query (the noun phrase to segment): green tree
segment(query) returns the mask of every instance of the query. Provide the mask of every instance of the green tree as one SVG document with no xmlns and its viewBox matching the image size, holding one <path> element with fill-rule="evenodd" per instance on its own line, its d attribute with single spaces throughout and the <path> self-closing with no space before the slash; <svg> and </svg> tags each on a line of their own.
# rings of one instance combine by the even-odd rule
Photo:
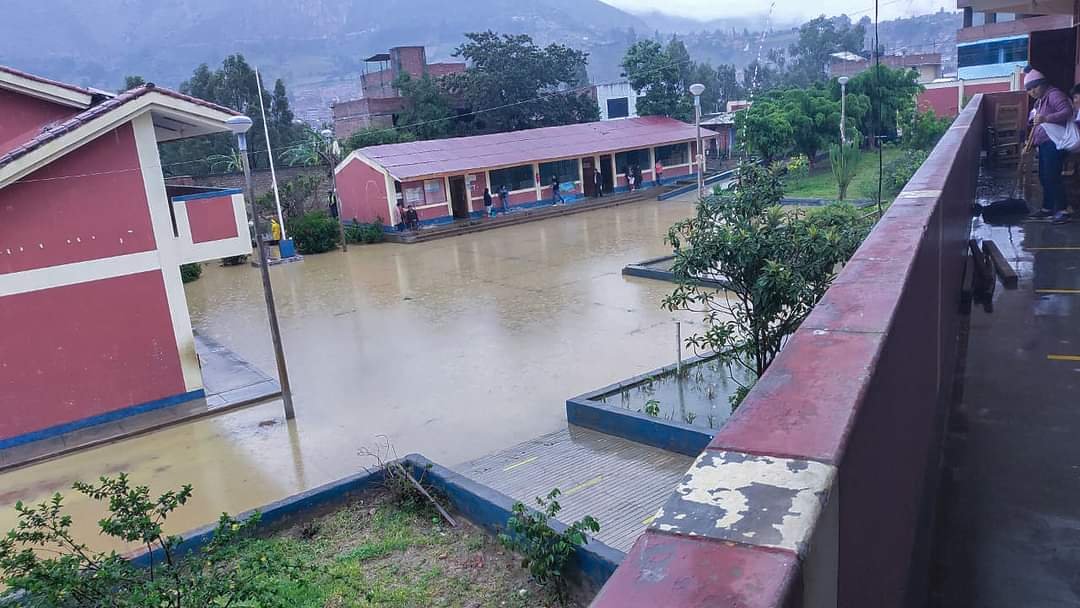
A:
<svg viewBox="0 0 1080 608">
<path fill-rule="evenodd" d="M 749 108 L 736 114 L 736 128 L 738 135 L 737 142 L 746 154 L 755 155 L 768 162 L 781 156 L 789 151 L 793 145 L 793 129 L 788 119 L 788 113 L 783 105 L 772 99 L 763 99 L 756 102 Z"/>
<path fill-rule="evenodd" d="M 600 112 L 595 100 L 579 89 L 587 83 L 582 79 L 589 54 L 560 44 L 550 44 L 545 47 L 537 46 L 529 35 L 502 35 L 487 31 L 466 33 L 467 41 L 455 50 L 454 55 L 466 60 L 470 67 L 465 72 L 443 76 L 441 84 L 448 95 L 464 99 L 474 111 L 483 111 L 470 122 L 469 129 L 474 132 L 500 132 L 597 120 Z"/>
<path fill-rule="evenodd" d="M 862 115 L 860 129 L 863 133 L 872 136 L 877 133 L 876 126 L 877 119 L 876 110 L 880 107 L 881 135 L 890 138 L 897 137 L 897 117 L 911 114 L 915 108 L 917 95 L 924 89 L 917 81 L 919 75 L 915 70 L 895 69 L 882 65 L 872 67 L 852 78 L 847 85 L 849 108 L 853 102 L 857 104 L 863 103 L 867 111 Z M 860 96 L 866 99 L 864 103 L 859 100 Z"/>
<path fill-rule="evenodd" d="M 637 112 L 641 115 L 659 115 L 668 116 L 682 120 L 692 120 L 693 114 L 692 100 L 685 79 L 689 77 L 690 66 L 685 66 L 675 61 L 689 61 L 689 56 L 682 58 L 685 47 L 673 40 L 666 49 L 653 40 L 640 40 L 628 48 L 621 64 L 624 72 L 631 86 L 643 95 L 637 99 Z M 672 51 L 681 57 L 676 60 L 671 56 Z"/>
<path fill-rule="evenodd" d="M 722 64 L 716 68 L 718 93 L 719 97 L 718 101 L 724 104 L 729 101 L 736 101 L 744 99 L 745 95 L 745 91 L 738 79 L 737 71 L 734 65 L 728 64 Z"/>
<path fill-rule="evenodd" d="M 862 22 L 853 25 L 847 16 L 831 17 L 820 16 L 805 23 L 799 29 L 799 40 L 788 49 L 793 61 L 788 77 L 791 83 L 802 86 L 825 80 L 826 75 L 825 70 L 832 53 L 843 51 L 857 53 L 863 51 L 866 32 Z"/>
<path fill-rule="evenodd" d="M 415 141 L 416 137 L 406 130 L 402 129 L 374 128 L 367 128 L 352 133 L 342 144 L 342 154 L 346 155 L 354 150 L 371 146 Z"/>
<path fill-rule="evenodd" d="M 840 102 L 832 97 L 826 89 L 819 87 L 788 89 L 778 94 L 777 99 L 783 106 L 788 122 L 792 128 L 792 139 L 795 150 L 807 157 L 809 164 L 813 164 L 819 151 L 831 142 L 839 140 Z"/>
<path fill-rule="evenodd" d="M 846 200 L 847 190 L 857 173 L 859 157 L 859 150 L 854 143 L 844 144 L 832 144 L 829 153 L 832 174 L 837 183 L 837 200 L 842 201 Z"/>
<path fill-rule="evenodd" d="M 747 92 L 768 91 L 777 88 L 782 84 L 782 77 L 779 68 L 775 65 L 768 62 L 763 62 L 755 59 L 743 70 L 743 77 L 742 88 Z"/>
<path fill-rule="evenodd" d="M 905 122 L 901 143 L 905 149 L 927 151 L 933 148 L 951 125 L 952 119 L 948 117 L 938 117 L 931 108 L 923 113 L 914 108 Z"/>
<path fill-rule="evenodd" d="M 697 349 L 716 351 L 721 362 L 734 369 L 743 368 L 755 379 L 764 373 L 781 349 L 787 337 L 796 330 L 832 282 L 839 265 L 849 259 L 869 228 L 856 209 L 848 205 L 834 205 L 807 212 L 785 213 L 778 205 L 784 192 L 778 168 L 746 164 L 738 169 L 737 186 L 699 201 L 695 215 L 672 226 L 667 237 L 675 252 L 673 271 L 680 284 L 663 302 L 664 309 L 698 312 L 704 316 L 704 331 L 687 338 L 687 344 Z M 712 273 L 725 277 L 727 292 L 701 287 L 694 278 Z M 751 386 L 746 383 L 731 400 L 735 407 Z"/>
<path fill-rule="evenodd" d="M 407 73 L 402 73 L 396 81 L 395 86 L 406 101 L 406 108 L 399 116 L 397 121 L 400 129 L 409 133 L 418 139 L 433 139 L 448 136 L 454 126 L 451 120 L 455 115 L 447 98 L 433 78 L 426 74 L 419 78 L 413 78 Z"/>
<path fill-rule="evenodd" d="M 141 76 L 137 75 L 127 75 L 124 79 L 124 84 L 121 92 L 130 90 L 140 86 L 146 83 L 145 79 Z"/>
</svg>

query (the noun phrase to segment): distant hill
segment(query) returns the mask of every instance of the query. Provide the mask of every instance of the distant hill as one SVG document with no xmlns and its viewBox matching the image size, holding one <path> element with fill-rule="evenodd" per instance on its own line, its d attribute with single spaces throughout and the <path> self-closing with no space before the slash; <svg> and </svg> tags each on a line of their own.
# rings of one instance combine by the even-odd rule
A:
<svg viewBox="0 0 1080 608">
<path fill-rule="evenodd" d="M 528 33 L 539 43 L 562 42 L 590 53 L 589 73 L 594 82 L 618 79 L 624 49 L 641 37 L 680 31 L 695 59 L 742 66 L 757 56 L 759 48 L 788 45 L 796 38 L 790 28 L 773 29 L 762 44 L 753 20 L 716 21 L 705 23 L 656 15 L 632 15 L 596 0 L 533 0 L 526 2 L 495 0 L 248 0 L 239 3 L 210 0 L 5 0 L 0 27 L 0 63 L 78 84 L 108 89 L 118 89 L 125 75 L 136 74 L 165 86 L 177 86 L 202 61 L 216 66 L 229 53 L 242 52 L 270 78 L 285 78 L 299 116 L 310 119 L 326 118 L 330 101 L 356 97 L 363 57 L 399 45 L 422 44 L 428 47 L 429 60 L 447 60 L 466 32 L 489 29 L 504 33 Z M 954 13 L 892 26 L 882 23 L 882 40 L 888 43 L 891 30 L 903 44 L 925 44 L 946 20 L 954 31 L 960 22 Z"/>
</svg>

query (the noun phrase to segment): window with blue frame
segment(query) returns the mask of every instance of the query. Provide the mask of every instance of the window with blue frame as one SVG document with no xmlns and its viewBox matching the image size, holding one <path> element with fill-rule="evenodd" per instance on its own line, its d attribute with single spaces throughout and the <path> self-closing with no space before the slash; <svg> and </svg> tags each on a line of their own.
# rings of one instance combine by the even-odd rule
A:
<svg viewBox="0 0 1080 608">
<path fill-rule="evenodd" d="M 540 165 L 541 186 L 549 186 L 552 182 L 552 176 L 557 175 L 561 184 L 577 181 L 580 179 L 579 172 L 578 158 L 542 163 Z"/>
<path fill-rule="evenodd" d="M 1000 40 L 993 40 L 961 45 L 957 45 L 957 61 L 960 68 L 995 64 L 1023 62 L 1028 60 L 1028 37 L 1023 37 Z"/>
<path fill-rule="evenodd" d="M 685 164 L 689 162 L 689 153 L 688 144 L 684 143 L 655 147 L 656 159 L 662 163 L 665 167 Z"/>
<path fill-rule="evenodd" d="M 520 165 L 522 166 L 509 167 L 489 171 L 492 194 L 500 191 L 504 185 L 511 191 L 528 189 L 535 187 L 533 169 L 531 165 Z"/>
<path fill-rule="evenodd" d="M 620 118 L 629 116 L 629 106 L 627 97 L 621 97 L 617 98 L 611 98 L 606 101 L 607 107 L 607 115 L 608 119 Z"/>
</svg>

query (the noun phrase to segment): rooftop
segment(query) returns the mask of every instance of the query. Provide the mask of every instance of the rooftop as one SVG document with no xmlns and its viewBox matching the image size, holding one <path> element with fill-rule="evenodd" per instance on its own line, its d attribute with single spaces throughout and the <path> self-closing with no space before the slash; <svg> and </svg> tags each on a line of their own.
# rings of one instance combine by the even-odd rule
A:
<svg viewBox="0 0 1080 608">
<path fill-rule="evenodd" d="M 386 168 L 398 181 L 451 173 L 461 173 L 498 167 L 519 165 L 554 159 L 592 155 L 598 153 L 663 145 L 695 139 L 696 131 L 694 126 L 666 117 L 649 116 L 610 121 L 603 121 L 484 135 L 373 146 L 355 152 L 343 162 L 348 162 L 355 155 L 361 155 Z M 709 138 L 717 133 L 702 129 L 702 135 Z"/>
</svg>

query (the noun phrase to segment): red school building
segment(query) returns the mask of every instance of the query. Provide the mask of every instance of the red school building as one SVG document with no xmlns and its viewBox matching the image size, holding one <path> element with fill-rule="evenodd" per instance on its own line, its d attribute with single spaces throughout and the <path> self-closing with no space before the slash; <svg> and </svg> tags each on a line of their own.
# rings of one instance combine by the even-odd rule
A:
<svg viewBox="0 0 1080 608">
<path fill-rule="evenodd" d="M 636 165 L 641 169 L 643 185 L 656 184 L 653 168 L 658 160 L 663 165 L 663 182 L 694 174 L 696 127 L 667 117 L 648 116 L 466 137 L 373 146 L 351 152 L 335 169 L 344 221 L 398 223 L 397 201 L 416 208 L 423 223 L 440 223 L 482 215 L 484 189 L 488 188 L 499 207 L 498 191 L 505 186 L 509 191 L 509 207 L 520 208 L 553 202 L 552 179 L 557 175 L 565 200 L 593 195 L 593 179 L 581 179 L 601 170 L 604 193 L 627 190 L 627 170 Z M 702 128 L 706 147 L 718 134 Z"/>
<path fill-rule="evenodd" d="M 149 84 L 116 95 L 65 84 L 0 66 L 0 251 L 0 445 L 2 449 L 205 396 L 179 265 L 251 253 L 243 196 L 236 189 L 166 189 L 158 149 L 160 142 L 229 131 L 224 122 L 236 112 Z"/>
</svg>

